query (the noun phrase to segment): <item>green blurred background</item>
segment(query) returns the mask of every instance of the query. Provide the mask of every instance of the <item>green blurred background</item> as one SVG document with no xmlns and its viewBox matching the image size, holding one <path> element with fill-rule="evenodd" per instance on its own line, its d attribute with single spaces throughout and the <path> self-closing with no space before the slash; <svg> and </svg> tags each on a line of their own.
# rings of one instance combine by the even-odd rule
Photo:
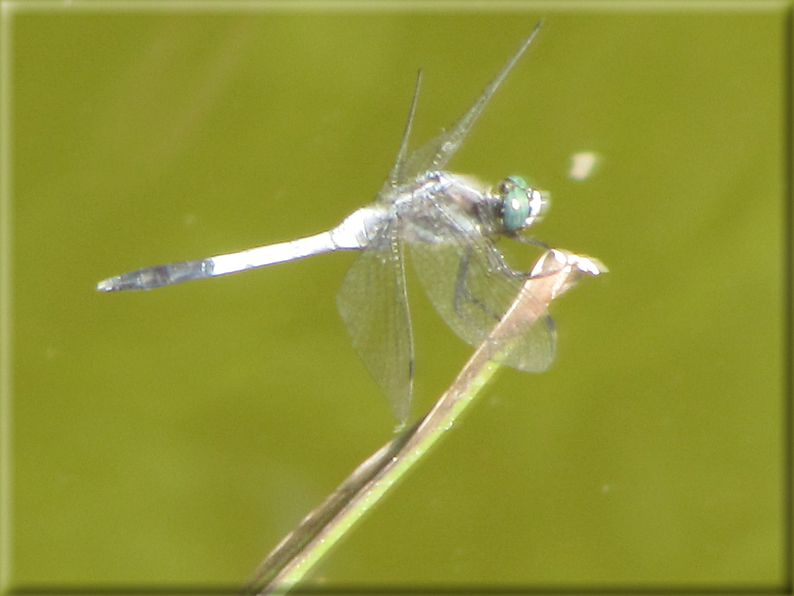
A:
<svg viewBox="0 0 794 596">
<path fill-rule="evenodd" d="M 549 244 L 598 257 L 612 270 L 553 304 L 559 337 L 558 359 L 543 376 L 504 371 L 460 426 L 327 558 L 312 577 L 328 586 L 773 586 L 783 579 L 783 231 L 783 75 L 784 5 L 722 12 L 704 5 L 657 11 L 518 5 L 506 10 L 392 4 L 392 9 L 256 5 L 225 9 L 173 4 L 154 9 L 76 4 L 4 14 L 10 34 L 13 168 L 10 228 L 12 419 L 10 558 L 13 586 L 232 587 L 243 583 L 263 556 L 363 459 L 393 435 L 390 408 L 353 353 L 333 299 L 354 254 L 338 253 L 224 278 L 142 293 L 107 295 L 93 291 L 97 280 L 138 267 L 229 252 L 325 230 L 374 197 L 395 157 L 418 67 L 425 70 L 413 139 L 421 143 L 458 119 L 542 15 L 548 19 L 539 36 L 489 106 L 449 169 L 494 181 L 512 173 L 528 176 L 553 194 L 552 209 L 532 233 Z M 411 277 L 418 372 L 414 417 L 427 410 L 472 352 L 445 327 Z M 584 182 L 568 177 L 571 155 L 587 150 L 601 155 L 598 169 Z"/>
</svg>

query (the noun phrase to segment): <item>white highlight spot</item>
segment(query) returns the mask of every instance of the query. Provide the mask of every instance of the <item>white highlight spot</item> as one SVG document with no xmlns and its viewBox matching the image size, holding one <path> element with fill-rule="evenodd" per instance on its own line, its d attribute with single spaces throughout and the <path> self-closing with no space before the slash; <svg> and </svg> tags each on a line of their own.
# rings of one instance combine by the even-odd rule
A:
<svg viewBox="0 0 794 596">
<path fill-rule="evenodd" d="M 602 158 L 595 152 L 583 152 L 571 155 L 571 165 L 569 171 L 569 177 L 575 180 L 585 180 L 593 174 L 597 165 L 598 165 Z"/>
</svg>

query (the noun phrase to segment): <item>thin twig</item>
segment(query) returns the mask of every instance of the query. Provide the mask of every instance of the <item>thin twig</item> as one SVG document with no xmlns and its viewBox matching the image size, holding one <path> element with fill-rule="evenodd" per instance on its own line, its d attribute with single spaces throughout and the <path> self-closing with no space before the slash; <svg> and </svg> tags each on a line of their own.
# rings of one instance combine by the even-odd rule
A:
<svg viewBox="0 0 794 596">
<path fill-rule="evenodd" d="M 550 302 L 572 287 L 581 276 L 602 274 L 607 269 L 596 260 L 559 250 L 548 250 L 538 261 L 514 301 L 483 343 L 476 350 L 453 383 L 424 418 L 386 444 L 365 461 L 319 506 L 303 519 L 297 527 L 281 541 L 260 565 L 247 589 L 247 594 L 259 590 L 258 595 L 284 594 L 305 577 L 306 573 L 378 502 L 453 425 L 497 370 L 499 355 L 510 349 L 510 338 L 518 338 L 545 313 Z"/>
</svg>

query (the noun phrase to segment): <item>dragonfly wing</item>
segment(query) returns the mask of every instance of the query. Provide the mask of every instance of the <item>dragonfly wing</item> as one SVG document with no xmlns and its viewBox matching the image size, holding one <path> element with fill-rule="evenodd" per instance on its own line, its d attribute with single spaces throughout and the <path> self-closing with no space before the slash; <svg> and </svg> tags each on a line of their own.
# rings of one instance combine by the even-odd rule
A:
<svg viewBox="0 0 794 596">
<path fill-rule="evenodd" d="M 351 338 L 354 347 L 369 373 L 385 392 L 399 421 L 404 424 L 409 415 L 412 390 L 413 366 L 413 349 L 410 320 L 406 294 L 404 262 L 401 245 L 397 242 L 395 225 L 391 224 L 384 229 L 356 259 L 347 274 L 337 296 L 337 306 Z"/>
<path fill-rule="evenodd" d="M 417 273 L 428 296 L 438 312 L 452 330 L 463 340 L 475 347 L 488 339 L 490 332 L 518 295 L 520 289 L 527 278 L 527 274 L 513 270 L 505 264 L 503 257 L 490 238 L 479 232 L 477 223 L 455 205 L 429 199 L 416 207 L 424 214 L 424 220 L 417 215 L 416 221 L 424 221 L 433 234 L 415 234 L 410 248 Z M 494 359 L 505 365 L 528 372 L 542 372 L 552 363 L 555 352 L 555 334 L 551 318 L 546 314 L 529 326 L 501 336 L 498 343 L 494 342 Z M 525 300 L 536 300 L 533 296 L 526 294 Z"/>
<path fill-rule="evenodd" d="M 460 147 L 473 126 L 498 88 L 533 40 L 543 22 L 541 19 L 535 26 L 530 34 L 502 68 L 495 78 L 491 81 L 474 103 L 453 127 L 433 139 L 413 152 L 398 169 L 399 183 L 405 183 L 425 172 L 443 169 Z M 412 118 L 416 100 L 416 93 L 411 113 Z"/>
<path fill-rule="evenodd" d="M 416 109 L 421 83 L 422 72 L 420 68 L 418 72 L 413 96 L 408 116 L 402 137 L 396 160 L 382 189 L 382 193 L 387 193 L 398 186 L 407 177 L 403 174 L 403 170 L 406 164 L 406 158 L 412 125 Z"/>
</svg>

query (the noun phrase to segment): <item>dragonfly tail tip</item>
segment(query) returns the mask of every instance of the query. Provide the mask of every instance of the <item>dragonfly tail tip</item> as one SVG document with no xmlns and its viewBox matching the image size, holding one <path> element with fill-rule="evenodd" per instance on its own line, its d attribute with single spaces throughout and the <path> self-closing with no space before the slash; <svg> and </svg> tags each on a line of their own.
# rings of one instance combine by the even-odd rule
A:
<svg viewBox="0 0 794 596">
<path fill-rule="evenodd" d="M 112 278 L 108 278 L 97 283 L 96 288 L 97 291 L 105 292 L 109 292 L 115 289 Z"/>
</svg>

